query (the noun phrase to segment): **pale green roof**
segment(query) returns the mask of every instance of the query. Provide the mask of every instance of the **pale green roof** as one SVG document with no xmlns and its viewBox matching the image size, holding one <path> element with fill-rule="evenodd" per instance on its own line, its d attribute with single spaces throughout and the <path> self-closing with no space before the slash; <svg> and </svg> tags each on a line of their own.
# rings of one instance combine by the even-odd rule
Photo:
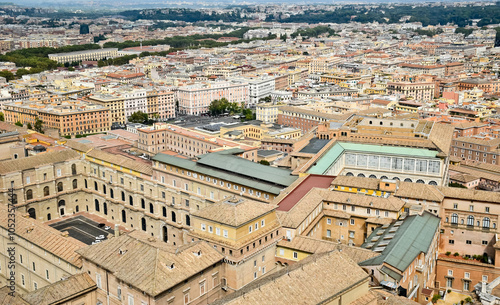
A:
<svg viewBox="0 0 500 305">
<path fill-rule="evenodd" d="M 404 272 L 420 253 L 427 253 L 435 235 L 439 227 L 440 218 L 428 212 L 425 212 L 421 215 L 415 215 L 409 216 L 403 221 L 398 221 L 386 228 L 381 227 L 376 229 L 367 239 L 367 240 L 361 247 L 373 250 L 384 247 L 381 255 L 360 263 L 359 266 L 378 266 L 385 263 L 395 268 L 401 272 Z"/>
<path fill-rule="evenodd" d="M 208 176 L 227 181 L 265 192 L 277 195 L 285 188 L 294 182 L 299 176 L 291 176 L 291 171 L 268 166 L 260 164 L 229 154 L 216 152 L 205 155 L 198 161 L 194 161 L 160 153 L 154 156 L 153 160 L 179 167 Z"/>
<path fill-rule="evenodd" d="M 319 158 L 317 162 L 309 169 L 308 173 L 313 174 L 324 174 L 337 160 L 345 151 L 350 151 L 375 154 L 392 155 L 426 158 L 435 158 L 439 151 L 432 151 L 427 149 L 393 146 L 366 144 L 342 142 L 337 142 L 334 146 L 329 149 L 323 156 Z"/>
</svg>

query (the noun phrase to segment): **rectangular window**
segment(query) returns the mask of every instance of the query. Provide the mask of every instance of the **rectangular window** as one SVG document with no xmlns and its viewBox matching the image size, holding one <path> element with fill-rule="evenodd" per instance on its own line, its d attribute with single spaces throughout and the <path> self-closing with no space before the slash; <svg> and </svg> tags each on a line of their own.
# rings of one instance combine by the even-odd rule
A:
<svg viewBox="0 0 500 305">
<path fill-rule="evenodd" d="M 46 270 L 46 279 L 49 280 L 49 272 L 50 271 Z"/>
<path fill-rule="evenodd" d="M 355 220 L 354 219 L 350 219 L 350 224 L 353 225 L 355 224 Z"/>
<path fill-rule="evenodd" d="M 255 230 L 258 230 L 258 223 L 255 223 Z"/>
<path fill-rule="evenodd" d="M 482 275 L 482 282 L 488 282 L 488 276 L 484 275 Z"/>
<path fill-rule="evenodd" d="M 228 238 L 228 231 L 224 229 L 223 232 L 223 237 Z"/>
<path fill-rule="evenodd" d="M 209 233 L 213 233 L 213 227 L 212 226 L 208 226 L 208 229 Z"/>
<path fill-rule="evenodd" d="M 465 272 L 464 274 L 464 278 L 467 279 L 471 278 L 470 277 L 470 273 L 469 272 Z"/>
<path fill-rule="evenodd" d="M 120 301 L 122 297 L 122 293 L 121 288 L 119 285 L 117 288 L 117 297 Z"/>
<path fill-rule="evenodd" d="M 203 283 L 200 283 L 200 296 L 205 294 L 205 281 L 201 282 Z"/>
<path fill-rule="evenodd" d="M 329 239 L 331 236 L 331 230 L 327 230 L 326 235 Z"/>
<path fill-rule="evenodd" d="M 298 253 L 297 252 L 293 252 L 293 258 L 296 259 L 298 258 Z"/>
<path fill-rule="evenodd" d="M 466 244 L 470 244 L 468 245 L 472 244 L 471 241 L 472 240 L 466 240 Z"/>
<path fill-rule="evenodd" d="M 29 184 L 30 184 L 30 177 L 28 177 L 30 176 L 26 177 L 26 183 Z"/>
<path fill-rule="evenodd" d="M 206 225 L 202 223 L 201 226 L 201 230 L 204 231 L 206 230 Z"/>
<path fill-rule="evenodd" d="M 448 269 L 448 276 L 453 276 L 453 271 L 454 270 Z"/>
<path fill-rule="evenodd" d="M 261 227 L 264 227 L 265 225 L 265 220 L 261 220 Z"/>
<path fill-rule="evenodd" d="M 132 295 L 128 295 L 128 305 L 134 305 L 134 299 Z"/>
<path fill-rule="evenodd" d="M 57 169 L 57 175 L 58 177 L 61 176 L 61 169 Z"/>
<path fill-rule="evenodd" d="M 283 256 L 284 256 L 284 249 L 280 249 L 279 252 L 280 255 Z"/>
<path fill-rule="evenodd" d="M 102 289 L 101 276 L 100 274 L 96 274 L 96 284 L 98 288 Z"/>
<path fill-rule="evenodd" d="M 189 293 L 190 292 L 184 294 L 184 303 L 185 305 L 189 303 L 190 302 L 190 298 Z"/>
<path fill-rule="evenodd" d="M 220 235 L 220 228 L 216 228 L 216 235 Z"/>
<path fill-rule="evenodd" d="M 330 225 L 331 225 L 331 219 L 329 218 L 327 218 L 327 224 Z"/>
</svg>

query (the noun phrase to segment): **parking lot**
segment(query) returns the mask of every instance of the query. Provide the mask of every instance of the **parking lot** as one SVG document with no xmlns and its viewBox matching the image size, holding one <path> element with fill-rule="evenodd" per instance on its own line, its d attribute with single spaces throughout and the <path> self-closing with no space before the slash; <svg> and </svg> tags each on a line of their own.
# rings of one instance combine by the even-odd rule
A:
<svg viewBox="0 0 500 305">
<path fill-rule="evenodd" d="M 95 241 L 97 236 L 104 235 L 104 239 L 103 240 L 107 239 L 108 234 L 114 234 L 114 230 L 110 228 L 106 231 L 104 227 L 100 228 L 98 223 L 94 221 L 83 216 L 78 216 L 51 224 L 50 226 L 62 232 L 68 231 L 70 237 L 72 237 L 90 246 Z"/>
</svg>

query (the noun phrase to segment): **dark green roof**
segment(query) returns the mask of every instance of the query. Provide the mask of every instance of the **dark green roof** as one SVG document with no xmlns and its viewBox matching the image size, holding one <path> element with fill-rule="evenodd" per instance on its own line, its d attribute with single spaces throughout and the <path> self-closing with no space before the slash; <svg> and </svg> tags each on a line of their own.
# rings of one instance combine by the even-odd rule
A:
<svg viewBox="0 0 500 305">
<path fill-rule="evenodd" d="M 409 216 L 403 221 L 397 221 L 386 228 L 382 227 L 378 228 L 368 237 L 366 242 L 360 247 L 370 249 L 377 252 L 377 249 L 381 249 L 385 247 L 379 256 L 360 263 L 359 266 L 376 266 L 385 263 L 403 272 L 408 268 L 408 267 L 420 253 L 427 253 L 434 237 L 439 227 L 440 218 L 425 211 L 422 215 L 415 215 Z"/>
<path fill-rule="evenodd" d="M 280 191 L 288 186 L 299 177 L 291 175 L 291 171 L 263 165 L 226 153 L 221 154 L 216 152 L 204 155 L 198 161 L 194 161 L 173 156 L 160 153 L 154 156 L 153 160 L 182 168 L 218 179 L 227 181 L 272 194 L 278 195 Z"/>
</svg>

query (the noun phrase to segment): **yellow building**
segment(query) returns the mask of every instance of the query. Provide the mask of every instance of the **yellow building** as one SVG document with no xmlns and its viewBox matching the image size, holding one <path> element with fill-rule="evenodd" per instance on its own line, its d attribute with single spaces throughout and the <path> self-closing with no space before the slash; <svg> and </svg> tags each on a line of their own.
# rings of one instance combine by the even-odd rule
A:
<svg viewBox="0 0 500 305">
<path fill-rule="evenodd" d="M 217 249 L 225 256 L 225 272 L 226 278 L 222 281 L 228 290 L 237 290 L 270 272 L 276 268 L 274 254 L 275 245 L 280 238 L 280 225 L 275 210 L 277 206 L 246 199 L 231 197 L 230 198 L 216 203 L 192 214 L 192 223 L 191 236 L 196 239 L 204 240 Z"/>
</svg>

